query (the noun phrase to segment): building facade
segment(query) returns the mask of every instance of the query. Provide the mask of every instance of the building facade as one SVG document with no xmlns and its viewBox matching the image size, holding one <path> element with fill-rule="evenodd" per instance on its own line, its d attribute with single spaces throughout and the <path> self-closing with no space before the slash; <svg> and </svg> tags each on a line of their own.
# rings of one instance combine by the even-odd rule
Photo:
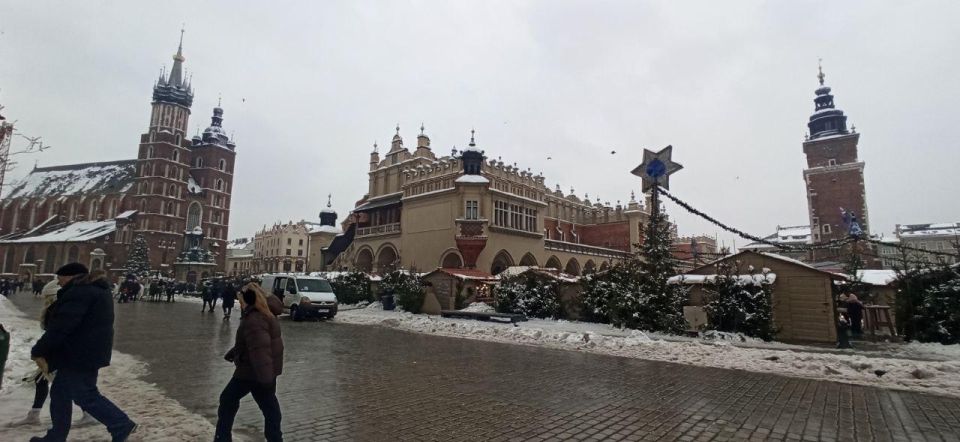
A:
<svg viewBox="0 0 960 442">
<path fill-rule="evenodd" d="M 302 220 L 298 222 L 277 223 L 269 227 L 265 226 L 254 235 L 254 247 L 253 268 L 255 273 L 278 272 L 305 272 L 307 263 L 309 246 L 310 223 Z"/>
<path fill-rule="evenodd" d="M 253 238 L 240 238 L 229 242 L 226 247 L 226 253 L 225 266 L 222 271 L 224 275 L 236 277 L 237 276 L 247 276 L 253 274 L 254 242 Z"/>
<path fill-rule="evenodd" d="M 344 233 L 335 238 L 329 247 L 329 269 L 353 269 L 382 274 L 400 268 L 427 271 L 438 268 L 472 268 L 493 274 L 515 265 L 550 267 L 575 275 L 605 267 L 634 253 L 634 245 L 640 242 L 641 225 L 648 219 L 648 212 L 635 200 L 614 206 L 578 197 L 546 186 L 544 177 L 497 159 L 488 158 L 477 146 L 472 134 L 468 149 L 442 156 L 434 154 L 422 126 L 414 151 L 405 147 L 398 127 L 388 152 L 381 158 L 376 145 L 370 155 L 368 192 L 357 204 L 344 225 Z"/>
<path fill-rule="evenodd" d="M 928 223 L 924 224 L 916 224 L 896 225 L 893 238 L 883 238 L 883 244 L 878 249 L 883 262 L 883 268 L 888 269 L 898 268 L 903 269 L 907 265 L 912 266 L 919 263 L 935 264 L 942 261 L 946 263 L 956 263 L 960 261 L 957 256 L 960 252 L 960 223 Z M 933 253 L 899 249 L 900 244 L 915 249 L 927 250 Z M 948 257 L 937 253 L 952 253 L 954 257 Z"/>
<path fill-rule="evenodd" d="M 183 75 L 182 37 L 171 69 L 163 73 L 153 86 L 150 116 L 147 129 L 140 137 L 135 159 L 37 168 L 10 190 L 0 202 L 0 270 L 4 273 L 18 273 L 20 264 L 33 264 L 39 271 L 48 273 L 58 266 L 71 261 L 96 263 L 88 253 L 98 250 L 104 253 L 98 263 L 109 270 L 122 271 L 130 244 L 135 236 L 143 234 L 148 244 L 151 270 L 172 275 L 176 265 L 193 263 L 199 270 L 213 263 L 215 268 L 223 268 L 229 225 L 236 147 L 222 128 L 223 109 L 214 107 L 210 125 L 199 135 L 189 138 L 187 134 L 193 99 L 192 83 Z M 203 276 L 196 272 L 188 272 L 193 279 Z M 100 232 L 99 236 L 91 237 L 90 231 Z M 192 263 L 191 258 L 205 261 Z M 93 230 L 80 231 L 83 226 Z"/>
</svg>

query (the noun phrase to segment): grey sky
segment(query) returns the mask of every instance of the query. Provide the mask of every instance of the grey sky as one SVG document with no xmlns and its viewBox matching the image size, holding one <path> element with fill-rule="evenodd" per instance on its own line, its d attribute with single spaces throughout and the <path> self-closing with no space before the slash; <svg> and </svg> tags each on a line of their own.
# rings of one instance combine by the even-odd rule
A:
<svg viewBox="0 0 960 442">
<path fill-rule="evenodd" d="M 472 126 L 486 154 L 546 175 L 548 185 L 611 202 L 626 201 L 640 182 L 628 172 L 640 161 L 642 149 L 674 145 L 674 158 L 686 167 L 671 181 L 674 193 L 720 219 L 759 235 L 770 233 L 777 224 L 807 224 L 801 143 L 813 105 L 817 57 L 821 57 L 838 105 L 862 134 L 859 154 L 866 163 L 866 189 L 873 232 L 891 232 L 895 223 L 959 221 L 960 210 L 955 197 L 960 180 L 955 132 L 960 85 L 960 2 L 675 2 L 533 2 L 455 1 L 365 2 L 22 1 L 4 4 L 0 23 L 0 101 L 21 132 L 42 137 L 54 150 L 22 160 L 13 177 L 23 176 L 37 159 L 43 165 L 133 158 L 148 121 L 151 87 L 162 66 L 170 66 L 182 22 L 187 23 L 183 54 L 196 91 L 190 133 L 207 126 L 218 95 L 222 93 L 226 131 L 236 133 L 238 152 L 230 236 L 251 236 L 260 226 L 280 220 L 315 219 L 330 192 L 341 218 L 366 191 L 368 155 L 374 140 L 387 145 L 397 122 L 408 145 L 414 144 L 422 120 L 438 155 L 466 144 Z M 668 203 L 681 234 L 715 233 L 719 230 Z"/>
</svg>

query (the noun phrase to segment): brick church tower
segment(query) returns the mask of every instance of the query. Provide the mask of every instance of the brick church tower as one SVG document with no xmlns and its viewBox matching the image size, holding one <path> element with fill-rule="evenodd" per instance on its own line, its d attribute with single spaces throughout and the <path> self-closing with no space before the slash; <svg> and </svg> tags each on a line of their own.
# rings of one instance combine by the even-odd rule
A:
<svg viewBox="0 0 960 442">
<path fill-rule="evenodd" d="M 859 136 L 854 127 L 848 130 L 846 118 L 843 111 L 835 107 L 834 100 L 830 87 L 824 85 L 824 75 L 821 68 L 818 75 L 820 86 L 815 92 L 815 111 L 808 119 L 809 136 L 802 146 L 807 160 L 807 167 L 803 172 L 808 198 L 808 207 L 813 243 L 819 243 L 842 239 L 848 236 L 848 228 L 844 223 L 842 210 L 852 211 L 856 216 L 864 233 L 869 234 L 868 212 L 865 195 L 864 174 L 865 163 L 858 158 L 858 144 Z M 815 261 L 838 260 L 838 251 L 834 250 L 817 251 L 811 259 Z"/>
<path fill-rule="evenodd" d="M 146 237 L 149 244 L 151 267 L 171 270 L 175 260 L 191 262 L 195 258 L 184 258 L 184 252 L 199 249 L 204 260 L 210 260 L 221 268 L 225 259 L 236 145 L 222 128 L 223 110 L 219 104 L 213 111 L 210 125 L 199 135 L 190 138 L 186 136 L 193 99 L 193 92 L 190 80 L 183 74 L 182 32 L 181 40 L 169 75 L 162 74 L 154 86 L 151 105 L 152 109 L 148 131 L 141 136 L 137 161 L 136 195 L 137 199 L 134 207 L 138 212 L 135 232 Z"/>
</svg>

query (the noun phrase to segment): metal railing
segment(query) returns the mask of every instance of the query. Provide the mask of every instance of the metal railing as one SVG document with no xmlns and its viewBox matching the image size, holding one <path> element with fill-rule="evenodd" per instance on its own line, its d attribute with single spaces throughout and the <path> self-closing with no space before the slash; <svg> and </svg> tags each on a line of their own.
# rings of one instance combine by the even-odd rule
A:
<svg viewBox="0 0 960 442">
<path fill-rule="evenodd" d="M 386 224 L 374 226 L 357 228 L 356 237 L 375 236 L 382 235 L 399 234 L 401 231 L 401 225 L 398 221 L 397 223 Z"/>
<path fill-rule="evenodd" d="M 607 248 L 567 242 L 555 240 L 545 239 L 545 249 L 579 254 L 605 257 L 623 259 L 631 258 L 631 253 L 619 250 Z"/>
</svg>

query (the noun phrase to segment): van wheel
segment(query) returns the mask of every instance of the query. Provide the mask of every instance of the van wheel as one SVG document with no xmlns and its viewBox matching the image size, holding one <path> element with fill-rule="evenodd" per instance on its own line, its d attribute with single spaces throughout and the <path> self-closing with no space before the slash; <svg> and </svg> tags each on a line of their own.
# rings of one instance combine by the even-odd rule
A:
<svg viewBox="0 0 960 442">
<path fill-rule="evenodd" d="M 299 312 L 298 306 L 294 305 L 293 304 L 290 308 L 290 315 L 292 320 L 296 322 L 302 321 L 302 316 Z"/>
</svg>

